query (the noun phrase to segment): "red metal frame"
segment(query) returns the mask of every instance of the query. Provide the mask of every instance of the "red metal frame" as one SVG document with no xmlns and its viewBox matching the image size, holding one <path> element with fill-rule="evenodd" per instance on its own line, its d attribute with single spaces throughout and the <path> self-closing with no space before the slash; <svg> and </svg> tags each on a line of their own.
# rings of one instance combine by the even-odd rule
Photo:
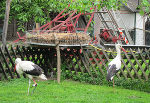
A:
<svg viewBox="0 0 150 103">
<path fill-rule="evenodd" d="M 61 12 L 50 22 L 40 27 L 41 28 L 37 29 L 43 31 L 40 33 L 46 32 L 44 31 L 48 32 L 56 30 L 61 31 L 76 32 L 76 30 L 81 30 L 85 32 L 86 33 L 91 22 L 94 16 L 94 13 L 96 12 L 90 13 L 81 13 L 81 11 L 78 15 L 77 12 L 77 10 L 71 11 L 70 12 L 63 15 L 62 15 L 66 9 L 71 5 L 69 4 L 67 8 L 66 8 Z M 91 16 L 87 25 L 85 28 L 77 28 L 76 25 L 79 19 L 79 17 L 82 15 L 91 15 Z M 66 17 L 64 16 L 68 16 L 69 17 L 65 20 L 64 21 L 60 21 L 60 19 Z M 54 25 L 53 27 L 49 29 L 48 27 L 52 25 L 53 23 Z M 55 25 L 56 23 L 60 23 L 56 25 Z M 96 8 L 93 9 L 96 10 Z"/>
<path fill-rule="evenodd" d="M 94 16 L 94 13 L 96 12 L 90 13 L 81 13 L 81 12 L 77 14 L 77 10 L 71 11 L 69 13 L 63 14 L 66 9 L 69 8 L 70 4 L 69 3 L 68 7 L 67 7 L 58 14 L 53 20 L 37 29 L 35 29 L 31 32 L 37 32 L 35 31 L 40 30 L 40 33 L 48 32 L 47 33 L 51 31 L 56 31 L 54 30 L 59 31 L 63 31 L 72 32 L 76 32 L 78 30 L 84 31 L 86 33 L 91 22 Z M 87 25 L 85 28 L 77 28 L 76 25 L 79 19 L 79 17 L 82 15 L 91 15 L 91 16 Z M 19 39 L 18 39 L 13 42 L 17 42 L 22 39 L 26 39 L 24 37 L 20 37 L 20 35 L 18 35 Z M 60 19 L 65 17 L 68 16 L 68 18 L 66 20 L 62 21 L 60 21 Z M 53 24 L 55 25 L 51 28 L 48 28 Z M 94 12 L 96 9 L 97 8 L 94 8 Z"/>
<path fill-rule="evenodd" d="M 19 39 L 18 39 L 12 42 L 16 43 L 20 41 L 21 39 L 24 43 L 25 39 L 25 36 L 23 36 L 21 37 L 19 33 L 20 32 L 17 32 Z"/>
</svg>

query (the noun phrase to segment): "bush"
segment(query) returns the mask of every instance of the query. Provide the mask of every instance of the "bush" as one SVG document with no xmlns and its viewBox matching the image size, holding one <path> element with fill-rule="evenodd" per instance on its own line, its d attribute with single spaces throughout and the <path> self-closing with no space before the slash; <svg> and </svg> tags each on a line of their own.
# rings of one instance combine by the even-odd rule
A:
<svg viewBox="0 0 150 103">
<path fill-rule="evenodd" d="M 113 82 L 111 82 L 113 81 L 109 82 L 106 80 L 106 76 L 104 76 L 99 72 L 98 76 L 97 77 L 93 77 L 93 79 L 88 73 L 84 73 L 78 72 L 78 74 L 74 73 L 76 72 L 71 72 L 65 68 L 67 67 L 65 66 L 61 66 L 63 67 L 62 70 L 62 75 L 61 75 L 62 77 L 60 78 L 65 79 L 72 79 L 76 81 L 84 82 L 92 84 L 101 85 L 113 86 Z M 118 86 L 122 87 L 123 88 L 133 90 L 137 90 L 146 92 L 150 93 L 150 80 L 146 81 L 141 81 L 137 79 L 133 80 L 129 78 L 128 80 L 124 79 L 125 78 L 120 78 L 120 79 L 116 77 L 114 78 L 115 82 L 115 85 Z M 91 73 L 94 75 L 95 73 L 96 72 Z"/>
</svg>

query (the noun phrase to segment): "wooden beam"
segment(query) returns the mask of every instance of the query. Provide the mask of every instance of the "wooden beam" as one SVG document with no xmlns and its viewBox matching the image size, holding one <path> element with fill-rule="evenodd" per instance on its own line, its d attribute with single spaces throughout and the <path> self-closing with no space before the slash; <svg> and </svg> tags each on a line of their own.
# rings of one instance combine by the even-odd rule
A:
<svg viewBox="0 0 150 103">
<path fill-rule="evenodd" d="M 60 83 L 61 75 L 61 62 L 60 53 L 60 49 L 59 45 L 60 44 L 56 45 L 57 57 L 57 82 Z"/>
<path fill-rule="evenodd" d="M 2 37 L 3 49 L 5 49 L 6 42 L 7 34 L 8 26 L 9 16 L 10 6 L 11 0 L 7 0 L 6 3 L 6 7 L 5 11 L 6 9 L 5 13 L 5 17 L 4 21 L 3 30 Z"/>
</svg>

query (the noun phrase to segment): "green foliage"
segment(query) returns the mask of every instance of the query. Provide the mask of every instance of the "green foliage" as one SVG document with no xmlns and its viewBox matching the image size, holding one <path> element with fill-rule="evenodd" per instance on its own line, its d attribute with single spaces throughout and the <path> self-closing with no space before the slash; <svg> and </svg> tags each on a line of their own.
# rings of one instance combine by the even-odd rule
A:
<svg viewBox="0 0 150 103">
<path fill-rule="evenodd" d="M 113 81 L 109 82 L 106 80 L 106 76 L 103 76 L 99 71 L 98 74 L 97 78 L 96 75 L 94 71 L 93 70 L 92 75 L 94 76 L 93 79 L 91 75 L 87 73 L 83 73 L 79 72 L 76 74 L 74 70 L 74 72 L 72 72 L 68 70 L 66 65 L 63 64 L 61 70 L 62 68 L 62 74 L 61 76 L 62 80 L 67 79 L 71 79 L 77 81 L 84 82 L 92 84 L 101 85 L 113 86 L 113 82 L 111 82 Z M 123 78 L 117 79 L 119 78 L 115 77 L 115 84 L 116 86 L 120 86 L 120 87 L 133 90 L 137 90 L 141 91 L 148 92 L 150 93 L 150 80 L 148 81 L 141 81 L 137 79 L 133 80 L 130 79 L 126 80 Z"/>
<path fill-rule="evenodd" d="M 150 93 L 150 80 L 146 81 L 141 81 L 137 79 L 133 80 L 129 79 L 128 80 L 122 79 L 124 78 L 118 79 L 116 77 L 115 81 L 115 85 L 120 86 L 127 89 L 134 90 L 138 90 Z"/>
<path fill-rule="evenodd" d="M 108 9 L 115 8 L 113 9 L 118 9 L 122 6 L 122 2 L 124 5 L 129 0 L 12 0 L 11 4 L 10 13 L 10 22 L 12 19 L 16 19 L 18 22 L 18 30 L 24 31 L 26 28 L 24 27 L 24 23 L 31 21 L 33 22 L 33 21 L 37 23 L 45 24 L 46 22 L 51 20 L 50 15 L 52 13 L 58 13 L 60 12 L 70 4 L 71 4 L 68 10 L 65 11 L 67 12 L 71 10 L 76 10 L 79 12 L 93 12 L 96 6 L 99 11 L 102 7 L 106 6 Z M 142 15 L 149 15 L 150 9 L 150 5 L 148 1 L 149 0 L 142 0 L 142 2 L 139 6 L 141 16 Z M 0 18 L 3 19 L 4 19 L 5 9 L 5 0 L 2 0 L 0 4 Z M 93 9 L 89 9 L 92 8 L 94 8 Z"/>
<path fill-rule="evenodd" d="M 79 12 L 92 12 L 95 10 L 90 8 L 98 7 L 97 9 L 101 9 L 101 7 L 106 6 L 109 8 L 118 8 L 121 6 L 121 2 L 119 1 L 125 2 L 125 0 L 89 0 L 12 0 L 11 4 L 10 13 L 10 22 L 12 19 L 16 19 L 18 22 L 17 26 L 18 25 L 19 26 L 18 29 L 23 31 L 27 28 L 24 27 L 24 23 L 31 21 L 33 21 L 39 23 L 44 24 L 48 21 L 50 21 L 50 15 L 53 11 L 53 13 L 58 13 L 68 6 L 68 4 L 71 4 L 69 8 L 65 11 L 67 12 L 71 10 L 76 10 Z M 0 4 L 1 9 L 0 10 L 0 18 L 4 19 L 5 9 L 5 0 L 3 0 Z"/>
<path fill-rule="evenodd" d="M 150 4 L 148 0 L 142 0 L 141 4 L 138 6 L 139 11 L 140 9 L 140 14 L 142 15 L 146 15 L 150 16 Z"/>
</svg>

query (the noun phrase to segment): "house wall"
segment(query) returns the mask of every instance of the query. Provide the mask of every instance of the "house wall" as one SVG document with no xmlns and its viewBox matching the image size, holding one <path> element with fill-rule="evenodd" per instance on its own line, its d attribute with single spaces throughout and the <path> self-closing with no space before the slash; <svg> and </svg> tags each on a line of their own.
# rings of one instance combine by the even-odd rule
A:
<svg viewBox="0 0 150 103">
<path fill-rule="evenodd" d="M 144 20 L 144 17 L 140 15 L 139 13 L 136 13 L 136 27 L 137 29 L 136 29 L 136 40 L 135 40 L 135 43 L 136 45 L 145 45 L 145 34 L 143 30 L 139 30 L 139 29 L 145 29 L 145 20 Z M 138 29 L 138 28 L 140 28 Z"/>
<path fill-rule="evenodd" d="M 122 8 L 120 11 L 120 16 L 119 18 L 116 14 L 116 18 L 115 15 L 114 17 L 116 20 L 119 26 L 119 28 L 126 28 L 130 33 L 130 35 L 132 39 L 136 46 L 137 45 L 145 45 L 145 34 L 142 30 L 134 29 L 137 28 L 144 29 L 145 26 L 143 17 L 139 15 L 141 14 L 133 12 L 132 12 L 126 8 Z M 94 16 L 95 25 L 94 23 L 94 35 L 96 35 L 100 33 L 100 29 L 102 29 L 103 28 L 102 23 L 96 14 Z M 114 15 L 114 13 L 112 11 L 111 13 Z"/>
<path fill-rule="evenodd" d="M 118 20 L 118 24 L 120 28 L 124 28 L 125 25 L 127 29 L 130 30 L 134 28 L 135 24 L 135 13 L 128 12 L 124 12 L 124 10 L 121 14 L 121 17 L 123 21 L 123 23 L 120 23 Z M 120 12 L 121 12 L 121 11 L 120 10 Z"/>
</svg>

